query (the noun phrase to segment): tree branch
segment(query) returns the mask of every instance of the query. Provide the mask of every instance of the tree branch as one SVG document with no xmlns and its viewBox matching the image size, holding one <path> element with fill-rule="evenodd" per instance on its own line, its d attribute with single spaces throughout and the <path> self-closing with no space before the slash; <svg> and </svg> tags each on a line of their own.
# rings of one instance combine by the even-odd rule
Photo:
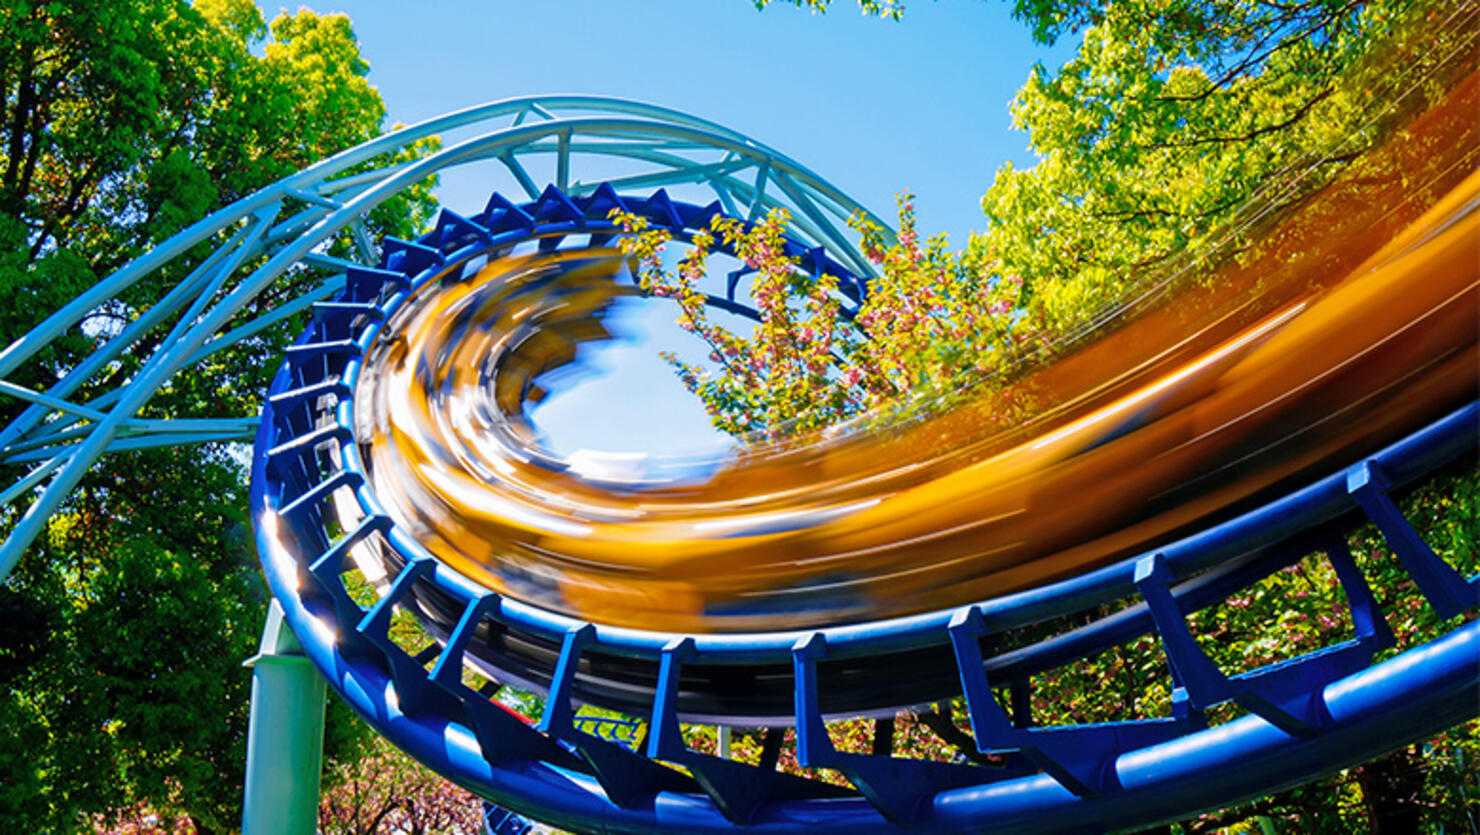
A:
<svg viewBox="0 0 1480 835">
<path fill-rule="evenodd" d="M 1264 52 L 1258 52 L 1265 42 L 1283 28 L 1283 22 L 1277 23 L 1270 31 L 1251 46 L 1248 54 L 1231 67 L 1199 93 L 1187 95 L 1161 95 L 1154 97 L 1152 101 L 1167 102 L 1196 102 L 1207 98 L 1230 83 L 1245 71 L 1266 61 L 1276 53 L 1307 38 L 1313 33 L 1333 24 L 1339 27 L 1343 17 L 1355 7 L 1361 4 L 1362 0 L 1350 0 L 1344 6 L 1330 11 L 1309 26 L 1284 38 Z M 1294 13 L 1305 10 L 1308 6 L 1290 7 Z M 1293 14 L 1284 15 L 1287 21 Z"/>
<path fill-rule="evenodd" d="M 1261 127 L 1240 135 L 1199 137 L 1195 139 L 1175 142 L 1156 143 L 1140 146 L 1147 149 L 1187 148 L 1210 144 L 1233 144 L 1250 141 L 1264 135 L 1288 128 L 1304 119 L 1317 104 L 1330 96 L 1334 90 L 1328 85 L 1298 109 L 1287 119 L 1281 122 Z"/>
</svg>

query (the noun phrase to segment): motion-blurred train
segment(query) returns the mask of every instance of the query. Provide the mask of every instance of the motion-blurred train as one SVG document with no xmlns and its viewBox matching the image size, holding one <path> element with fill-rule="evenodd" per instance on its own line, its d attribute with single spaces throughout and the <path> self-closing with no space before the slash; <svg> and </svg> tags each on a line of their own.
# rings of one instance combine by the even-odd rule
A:
<svg viewBox="0 0 1480 835">
<path fill-rule="evenodd" d="M 1475 397 L 1480 379 L 1480 233 L 1476 74 L 1472 72 L 1357 162 L 1306 195 L 1264 203 L 1211 250 L 1144 281 L 1089 337 L 1061 347 L 1052 361 L 968 393 L 963 405 L 883 428 L 867 421 L 783 445 L 750 447 L 684 477 L 601 471 L 543 450 L 525 415 L 544 375 L 574 359 L 583 343 L 609 336 L 601 318 L 613 299 L 633 294 L 625 257 L 608 246 L 485 255 L 479 262 L 454 264 L 395 311 L 367 356 L 354 418 L 375 491 L 392 515 L 441 560 L 495 591 L 603 624 L 688 633 L 777 630 L 902 616 L 980 600 L 1077 574 L 1230 516 L 1283 489 L 1351 462 Z"/>
</svg>

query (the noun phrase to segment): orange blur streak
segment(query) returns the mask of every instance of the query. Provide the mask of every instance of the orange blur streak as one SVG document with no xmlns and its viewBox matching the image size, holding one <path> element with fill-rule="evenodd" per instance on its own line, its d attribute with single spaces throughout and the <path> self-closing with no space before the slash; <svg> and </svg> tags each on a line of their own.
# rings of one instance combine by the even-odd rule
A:
<svg viewBox="0 0 1480 835">
<path fill-rule="evenodd" d="M 441 318 L 483 280 L 503 280 L 517 266 L 501 262 L 464 285 L 450 285 L 387 353 L 387 378 L 371 383 L 391 418 L 372 437 L 371 474 L 388 507 L 444 561 L 492 588 L 599 622 L 650 629 L 697 631 L 790 628 L 940 609 L 1052 581 L 1153 546 L 1363 455 L 1476 396 L 1480 258 L 1480 175 L 1476 169 L 1477 75 L 1472 70 L 1447 96 L 1336 181 L 1256 230 L 1259 244 L 1145 306 L 1098 340 L 972 403 L 907 430 L 814 438 L 810 444 L 742 456 L 702 483 L 641 490 L 611 488 L 466 440 L 447 464 L 449 437 L 492 431 L 488 426 L 452 427 L 428 403 L 412 360 L 437 344 Z M 526 432 L 517 416 L 529 380 L 573 356 L 575 343 L 594 337 L 582 318 L 601 306 L 604 291 L 595 287 L 554 308 L 505 306 L 505 323 L 456 347 L 440 386 L 448 398 L 468 397 L 479 382 L 468 369 L 486 356 L 508 357 L 497 400 L 516 437 Z M 525 315 L 545 318 L 550 335 L 524 368 L 507 342 Z M 1003 417 L 1027 402 L 1028 417 Z"/>
</svg>

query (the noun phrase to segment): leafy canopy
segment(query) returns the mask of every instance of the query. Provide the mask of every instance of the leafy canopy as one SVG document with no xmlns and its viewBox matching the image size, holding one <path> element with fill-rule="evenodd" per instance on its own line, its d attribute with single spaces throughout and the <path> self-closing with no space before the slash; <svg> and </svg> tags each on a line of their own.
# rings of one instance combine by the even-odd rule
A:
<svg viewBox="0 0 1480 835">
<path fill-rule="evenodd" d="M 755 269 L 760 325 L 745 339 L 708 321 L 696 303 L 708 245 L 700 245 L 677 272 L 663 270 L 653 240 L 635 235 L 626 245 L 646 262 L 648 287 L 684 301 L 681 321 L 709 342 L 709 362 L 671 358 L 684 382 L 704 400 L 717 426 L 738 435 L 762 429 L 767 436 L 817 428 L 877 407 L 910 408 L 994 386 L 1032 361 L 1065 349 L 1106 311 L 1177 271 L 1188 255 L 1239 251 L 1250 243 L 1228 235 L 1243 212 L 1276 214 L 1344 171 L 1383 135 L 1382 109 L 1422 78 L 1446 45 L 1413 42 L 1439 5 L 1398 0 L 1273 4 L 1244 0 L 1139 0 L 1111 3 L 1021 0 L 1013 9 L 1043 41 L 1083 32 L 1079 53 L 1056 72 L 1036 66 L 1011 106 L 1015 123 L 1027 132 L 1039 162 L 1027 170 L 1004 164 L 982 199 L 985 227 L 957 252 L 941 237 L 923 239 L 915 227 L 911 197 L 901 197 L 898 242 L 887 245 L 881 231 L 857 221 L 865 251 L 881 272 L 856 317 L 846 320 L 825 277 L 815 284 L 764 242 L 784 229 L 785 218 L 772 218 L 750 230 L 731 225 L 714 230 Z M 810 366 L 778 361 L 789 352 L 819 359 Z M 1015 404 L 1001 403 L 1005 419 Z"/>
<path fill-rule="evenodd" d="M 247 499 L 240 450 L 208 446 L 114 454 L 90 472 L 0 591 L 0 727 L 0 815 L 15 832 L 73 832 L 141 807 L 188 819 L 198 832 L 231 831 L 239 817 L 250 674 L 240 664 L 255 651 L 266 603 L 245 514 Z M 215 208 L 382 131 L 385 113 L 347 17 L 301 10 L 266 21 L 252 0 L 127 0 L 105 3 L 36 3 L 17 0 L 0 8 L 0 262 L 0 342 L 8 344 L 92 284 Z M 303 323 L 291 320 L 177 375 L 146 407 L 145 418 L 233 417 L 254 414 L 284 343 Z M 208 242 L 96 310 L 8 379 L 44 391 L 104 340 L 146 311 L 225 238 Z M 427 183 L 379 207 L 368 223 L 371 235 L 410 235 L 422 228 L 433 208 Z M 168 321 L 85 382 L 73 398 L 83 402 L 129 378 L 168 331 Z M 303 269 L 286 275 L 240 318 L 252 317 L 323 276 Z M 331 753 L 359 734 L 341 717 L 331 724 Z M 0 403 L 0 422 L 9 422 L 24 405 L 9 398 Z M 430 141 L 401 154 L 405 159 L 436 146 Z M 25 472 L 4 464 L 8 484 Z M 348 241 L 335 241 L 330 254 L 346 252 Z M 16 523 L 12 508 L 0 528 Z"/>
<path fill-rule="evenodd" d="M 1062 350 L 1104 311 L 1177 272 L 1192 255 L 1247 261 L 1263 256 L 1249 218 L 1279 212 L 1329 184 L 1379 180 L 1419 184 L 1443 178 L 1414 158 L 1370 153 L 1393 121 L 1382 109 L 1398 98 L 1415 108 L 1441 94 L 1433 72 L 1469 33 L 1437 25 L 1455 11 L 1438 2 L 1320 0 L 1268 3 L 1255 0 L 1016 0 L 1013 10 L 1043 43 L 1082 33 L 1079 53 L 1058 70 L 1036 67 L 1012 104 L 1014 122 L 1028 134 L 1039 161 L 1027 170 L 1005 164 L 981 200 L 986 228 L 955 253 L 942 236 L 920 240 L 909 195 L 900 197 L 898 242 L 859 222 L 863 251 L 880 271 L 855 318 L 844 317 L 829 279 L 806 276 L 775 244 L 788 219 L 776 214 L 751 227 L 718 220 L 673 270 L 663 269 L 663 240 L 630 218 L 626 248 L 640 259 L 644 290 L 679 301 L 679 323 L 706 342 L 708 362 L 668 356 L 686 386 L 704 401 L 716 427 L 749 441 L 767 441 L 853 419 L 868 408 L 907 417 L 969 391 L 975 400 L 1030 362 Z M 1263 823 L 1318 832 L 1440 830 L 1473 824 L 1473 803 L 1466 798 L 1480 741 L 1473 724 L 1308 786 L 1172 826 L 1175 832 L 1252 831 Z M 1328 561 L 1314 555 L 1191 618 L 1203 646 L 1226 671 L 1248 670 L 1352 635 L 1345 596 Z M 1160 646 L 1148 637 L 1035 678 L 1034 721 L 1061 724 L 1169 715 L 1171 694 Z M 1467 576 L 1477 570 L 1476 472 L 1448 476 L 1411 497 L 1404 511 L 1428 542 Z M 1381 536 L 1368 527 L 1351 537 L 1352 551 L 1377 594 L 1402 651 L 1443 634 L 1461 621 L 1441 622 L 1394 560 Z M 760 322 L 748 331 L 720 323 L 703 308 L 703 268 L 718 240 L 747 262 Z M 929 747 L 951 737 L 949 716 L 962 713 L 959 703 L 899 724 L 900 745 Z M 998 396 L 982 418 L 1012 424 L 1016 405 Z M 867 723 L 858 719 L 833 731 L 866 747 Z M 898 18 L 900 4 L 864 4 L 866 12 Z M 746 736 L 737 746 L 743 756 L 758 744 Z M 821 12 L 828 3 L 794 0 Z M 1112 605 L 1084 616 L 1109 616 Z"/>
</svg>

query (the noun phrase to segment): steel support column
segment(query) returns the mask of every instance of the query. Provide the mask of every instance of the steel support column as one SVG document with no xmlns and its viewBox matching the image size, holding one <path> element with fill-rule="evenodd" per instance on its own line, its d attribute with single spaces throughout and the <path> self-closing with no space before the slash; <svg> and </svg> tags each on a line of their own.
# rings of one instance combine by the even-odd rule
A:
<svg viewBox="0 0 1480 835">
<path fill-rule="evenodd" d="M 317 829 L 317 811 L 325 710 L 325 680 L 316 671 L 284 619 L 282 610 L 276 601 L 272 601 L 258 654 L 244 663 L 253 670 L 242 832 L 246 835 L 313 835 Z"/>
</svg>

